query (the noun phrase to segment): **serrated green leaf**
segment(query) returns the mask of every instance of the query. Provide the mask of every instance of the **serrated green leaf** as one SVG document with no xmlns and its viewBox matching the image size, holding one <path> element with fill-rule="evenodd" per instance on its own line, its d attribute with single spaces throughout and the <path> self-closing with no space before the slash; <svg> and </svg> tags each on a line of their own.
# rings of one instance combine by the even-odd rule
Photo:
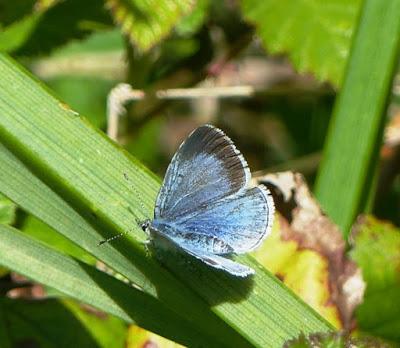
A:
<svg viewBox="0 0 400 348">
<path fill-rule="evenodd" d="M 298 72 L 313 72 L 318 79 L 323 81 L 327 80 L 339 87 L 341 83 L 350 47 L 352 34 L 354 29 L 361 2 L 360 0 L 312 0 L 308 1 L 302 0 L 298 1 L 284 0 L 242 0 L 242 10 L 247 19 L 255 24 L 259 35 L 268 52 L 275 54 L 287 53 Z"/>
<path fill-rule="evenodd" d="M 301 332 L 330 331 L 332 327 L 281 283 L 251 258 L 243 256 L 239 259 L 257 269 L 255 277 L 245 280 L 237 279 L 192 260 L 189 267 L 185 260 L 170 253 L 159 262 L 147 252 L 143 244 L 146 236 L 135 222 L 135 215 L 140 219 L 152 216 L 155 198 L 160 184 L 158 179 L 125 152 L 94 128 L 85 120 L 56 99 L 11 60 L 4 56 L 0 56 L 0 129 L 1 141 L 12 151 L 0 150 L 1 172 L 0 189 L 25 209 L 35 215 L 103 261 L 110 267 L 141 286 L 149 288 L 149 292 L 185 323 L 220 345 L 237 346 L 280 346 L 286 338 L 296 336 Z M 125 238 L 100 248 L 96 245 L 100 239 L 127 231 L 133 231 Z M 124 172 L 130 177 L 131 185 L 124 179 Z"/>
<path fill-rule="evenodd" d="M 0 192 L 0 224 L 13 224 L 15 219 L 16 210 L 17 206 L 11 201 L 2 194 Z"/>
<path fill-rule="evenodd" d="M 96 317 L 96 313 L 92 312 L 86 311 L 71 300 L 59 300 L 53 299 L 31 300 L 0 298 L 0 306 L 3 320 L 2 325 L 4 325 L 12 347 L 22 346 L 29 341 L 32 346 L 39 346 L 45 348 L 49 348 L 57 346 L 66 347 L 81 347 L 106 348 L 110 347 L 120 348 L 124 347 L 126 332 L 126 324 L 120 319 L 100 313 Z M 0 347 L 7 347 L 5 341 L 0 338 Z M 40 326 L 41 330 L 37 330 Z"/>
<path fill-rule="evenodd" d="M 366 217 L 357 224 L 355 228 L 356 232 L 354 236 L 354 247 L 351 253 L 351 257 L 355 260 L 362 271 L 363 278 L 366 283 L 366 289 L 363 302 L 357 309 L 356 314 L 359 328 L 364 331 L 374 335 L 400 342 L 400 230 L 391 224 L 377 220 L 372 217 Z"/>
<path fill-rule="evenodd" d="M 135 0 L 106 0 L 107 7 L 110 9 L 114 19 L 120 26 L 122 30 L 137 47 L 142 51 L 146 51 L 162 40 L 173 28 L 180 20 L 184 16 L 188 14 L 193 8 L 195 4 L 195 0 L 147 0 L 143 1 Z"/>
</svg>

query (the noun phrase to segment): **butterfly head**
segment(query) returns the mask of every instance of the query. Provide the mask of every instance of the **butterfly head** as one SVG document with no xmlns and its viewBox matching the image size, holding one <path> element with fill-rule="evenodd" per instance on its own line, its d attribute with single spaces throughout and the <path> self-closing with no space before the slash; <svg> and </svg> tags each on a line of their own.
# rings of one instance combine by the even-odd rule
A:
<svg viewBox="0 0 400 348">
<path fill-rule="evenodd" d="M 142 230 L 147 233 L 151 223 L 151 220 L 149 219 L 147 219 L 141 222 L 139 222 L 139 224 Z"/>
</svg>

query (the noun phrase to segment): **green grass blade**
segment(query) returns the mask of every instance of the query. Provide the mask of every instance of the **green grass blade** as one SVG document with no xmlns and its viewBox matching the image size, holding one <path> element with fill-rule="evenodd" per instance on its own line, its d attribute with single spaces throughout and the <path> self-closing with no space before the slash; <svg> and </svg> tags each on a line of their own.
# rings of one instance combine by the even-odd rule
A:
<svg viewBox="0 0 400 348">
<path fill-rule="evenodd" d="M 258 270 L 255 277 L 246 281 L 238 280 L 199 264 L 188 266 L 175 257 L 166 257 L 163 261 L 173 274 L 146 253 L 143 243 L 145 236 L 135 223 L 129 208 L 140 218 L 151 217 L 155 199 L 160 182 L 149 172 L 101 133 L 93 128 L 82 118 L 52 96 L 41 86 L 5 56 L 0 56 L 0 130 L 0 140 L 11 151 L 15 161 L 23 162 L 24 176 L 28 168 L 37 178 L 36 182 L 47 186 L 86 221 L 90 224 L 99 236 L 106 237 L 130 230 L 132 234 L 103 249 L 81 243 L 83 237 L 64 228 L 61 232 L 97 257 L 103 260 L 108 257 L 109 266 L 130 279 L 138 274 L 128 275 L 126 268 L 110 260 L 117 254 L 132 263 L 146 277 L 146 281 L 155 289 L 157 298 L 171 310 L 195 325 L 199 331 L 228 346 L 242 346 L 279 347 L 286 340 L 302 332 L 330 331 L 331 326 L 274 277 L 265 271 L 249 257 L 242 257 L 241 261 L 250 264 Z M 29 206 L 32 213 L 39 209 L 30 201 L 38 200 L 39 190 L 23 195 L 31 182 L 19 177 L 18 171 L 9 172 L 8 176 L 18 177 L 19 185 L 15 181 L 7 195 L 19 204 Z M 134 192 L 123 176 L 124 172 L 128 174 L 134 186 Z M 53 209 L 49 205 L 46 209 L 47 217 L 41 216 L 45 223 Z M 140 199 L 145 207 L 146 212 L 141 212 Z"/>
<path fill-rule="evenodd" d="M 0 265 L 10 268 L 27 277 L 58 290 L 73 298 L 93 306 L 106 312 L 165 336 L 172 338 L 184 344 L 202 343 L 207 346 L 213 342 L 208 340 L 206 336 L 193 331 L 193 327 L 189 326 L 179 316 L 175 315 L 151 296 L 129 286 L 94 268 L 48 248 L 17 230 L 8 226 L 0 225 Z"/>
<path fill-rule="evenodd" d="M 372 183 L 379 148 L 381 143 L 382 131 L 385 120 L 386 103 L 391 87 L 393 73 L 398 61 L 398 53 L 400 34 L 400 22 L 398 16 L 400 12 L 400 2 L 396 0 L 383 1 L 379 0 L 366 0 L 362 9 L 357 30 L 354 37 L 343 87 L 336 103 L 325 147 L 323 160 L 318 174 L 315 191 L 322 206 L 331 218 L 339 225 L 346 236 L 357 214 L 366 206 Z"/>
<path fill-rule="evenodd" d="M 157 290 L 148 283 L 145 276 L 133 265 L 131 260 L 116 252 L 109 250 L 110 246 L 99 247 L 98 242 L 104 237 L 95 229 L 69 205 L 20 162 L 4 145 L 0 144 L 0 166 L 2 170 L 0 172 L 0 191 L 9 197 L 22 208 L 36 216 L 54 229 L 73 241 L 77 244 L 109 265 L 118 265 L 118 272 L 122 273 L 131 281 L 145 288 L 147 292 L 155 294 Z"/>
<path fill-rule="evenodd" d="M 10 152 L 4 145 L 0 144 L 0 184 L 0 191 L 15 201 L 23 208 L 39 218 L 64 235 L 106 263 L 133 282 L 139 285 L 145 291 L 154 296 L 165 296 L 165 292 L 159 295 L 156 288 L 135 266 L 135 259 L 130 257 L 132 253 L 122 253 L 114 249 L 111 243 L 99 248 L 98 243 L 104 237 L 53 191 L 47 186 Z M 214 315 L 202 304 L 201 311 L 206 313 L 202 318 L 204 323 L 210 323 L 223 331 Z M 176 292 L 178 297 L 188 292 L 186 288 L 177 288 Z M 197 297 L 191 303 L 193 309 L 199 301 Z M 235 339 L 235 332 L 231 332 L 232 339 Z M 189 302 L 191 297 L 186 298 Z M 35 279 L 40 282 L 40 279 Z"/>
</svg>

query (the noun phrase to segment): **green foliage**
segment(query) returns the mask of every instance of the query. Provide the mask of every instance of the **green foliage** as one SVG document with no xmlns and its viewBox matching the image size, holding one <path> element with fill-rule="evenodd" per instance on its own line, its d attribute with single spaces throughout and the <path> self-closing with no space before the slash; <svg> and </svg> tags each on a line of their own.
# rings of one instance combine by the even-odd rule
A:
<svg viewBox="0 0 400 348">
<path fill-rule="evenodd" d="M 310 1 L 270 0 L 263 1 L 251 0 L 242 0 L 242 7 L 245 17 L 256 25 L 257 32 L 269 53 L 277 54 L 287 53 L 298 72 L 314 73 L 317 78 L 323 81 L 328 80 L 337 86 L 341 84 L 350 46 L 352 36 L 361 2 L 360 0 L 314 0 Z"/>
<path fill-rule="evenodd" d="M 154 202 L 160 182 L 144 168 L 91 126 L 79 115 L 57 100 L 6 57 L 0 57 L 0 72 L 3 77 L 0 83 L 0 112 L 5 116 L 0 119 L 0 132 L 2 141 L 12 152 L 3 149 L 0 153 L 1 167 L 0 191 L 4 192 L 22 207 L 100 259 L 117 272 L 146 290 L 141 296 L 149 297 L 159 305 L 163 304 L 171 313 L 179 313 L 179 319 L 192 329 L 186 331 L 192 342 L 197 340 L 196 331 L 206 340 L 240 346 L 258 345 L 276 346 L 300 332 L 329 331 L 331 326 L 249 257 L 240 257 L 241 261 L 248 263 L 259 270 L 253 280 L 242 282 L 198 263 L 194 264 L 196 272 L 190 270 L 180 257 L 164 256 L 163 267 L 147 253 L 143 244 L 145 236 L 136 223 L 131 211 L 140 219 L 151 216 Z M 16 244 L 28 246 L 14 251 L 8 247 L 7 259 L 0 259 L 0 263 L 41 282 L 57 271 L 46 267 L 39 267 L 36 271 L 23 269 L 28 265 L 23 260 L 22 254 L 36 260 L 29 263 L 29 267 L 33 268 L 41 263 L 51 263 L 61 255 L 45 256 L 44 250 L 38 248 L 34 257 L 29 247 L 33 243 L 22 240 L 16 242 L 11 238 L 22 238 L 15 232 L 9 234 L 8 245 Z M 62 287 L 67 277 L 81 284 L 88 281 L 76 270 L 77 264 L 70 260 L 70 270 L 64 265 L 62 271 L 53 282 L 53 287 Z M 131 230 L 131 237 L 113 245 L 97 246 L 98 242 L 106 237 Z M 94 296 L 85 293 L 85 298 L 79 298 L 92 304 Z M 152 329 L 163 326 L 154 315 Z M 124 172 L 130 177 L 135 193 L 123 177 Z M 10 261 L 17 257 L 21 259 L 19 269 Z M 168 335 L 172 338 L 172 327 L 178 328 L 171 321 Z M 123 297 L 133 302 L 134 294 Z M 15 91 L 22 93 L 25 97 L 21 99 Z M 146 212 L 142 209 L 139 200 L 143 202 Z M 33 138 L 28 134 L 42 134 Z M 269 335 L 262 334 L 267 327 Z M 90 292 L 103 290 L 91 288 Z M 8 87 L 13 80 L 13 89 Z"/>
<path fill-rule="evenodd" d="M 191 342 L 208 342 L 205 335 L 201 336 L 191 326 L 152 297 L 86 264 L 77 261 L 72 258 L 57 252 L 45 246 L 15 229 L 0 224 L 0 243 L 4 249 L 0 256 L 0 264 L 5 266 L 29 278 L 48 286 L 52 287 L 68 296 L 83 302 L 122 319 L 127 322 L 134 323 L 150 330 L 187 344 Z M 5 346 L 4 341 L 7 337 L 0 335 L 0 346 Z M 77 319 L 82 322 L 87 320 L 78 314 Z M 90 324 L 94 330 L 97 325 Z M 18 244 L 18 248 L 12 247 Z M 54 335 L 53 331 L 48 335 Z"/>
<path fill-rule="evenodd" d="M 95 77 L 73 76 L 58 76 L 48 79 L 48 85 L 58 94 L 63 95 L 63 101 L 70 105 L 74 105 L 77 111 L 85 115 L 91 123 L 97 127 L 105 129 L 106 121 L 104 116 L 106 111 L 106 98 L 107 94 L 115 84 L 115 82 Z"/>
<path fill-rule="evenodd" d="M 165 37 L 169 33 L 182 17 L 190 13 L 195 3 L 193 0 L 163 0 L 159 1 L 153 0 L 144 1 L 130 0 L 106 0 L 107 7 L 111 10 L 114 20 L 120 25 L 121 29 L 138 48 L 142 51 L 147 51 Z"/>
<path fill-rule="evenodd" d="M 272 233 L 268 238 L 268 242 L 252 253 L 257 260 L 259 262 L 270 271 L 277 276 L 290 288 L 299 296 L 327 320 L 336 328 L 340 328 L 342 324 L 340 320 L 340 312 L 337 305 L 337 301 L 332 301 L 333 283 L 330 283 L 334 276 L 331 270 L 328 257 L 315 246 L 304 247 L 301 242 L 301 234 L 299 233 L 296 238 L 288 238 L 287 228 L 277 217 Z M 308 235 L 315 234 L 313 226 L 309 226 Z M 295 209 L 300 210 L 300 206 Z"/>
<path fill-rule="evenodd" d="M 10 53 L 47 84 L 46 88 L 5 55 L 0 57 L 0 293 L 0 347 L 34 343 L 47 347 L 63 342 L 67 346 L 117 346 L 168 342 L 145 329 L 189 346 L 282 347 L 340 347 L 352 344 L 361 347 L 386 346 L 383 342 L 350 338 L 328 332 L 341 325 L 341 301 L 332 301 L 345 275 L 337 274 L 335 287 L 332 272 L 338 272 L 338 254 L 343 256 L 342 270 L 348 270 L 344 247 L 341 253 L 298 237 L 296 227 L 278 203 L 282 217 L 267 242 L 252 255 L 285 283 L 285 286 L 249 256 L 237 257 L 258 270 L 254 279 L 237 280 L 178 253 L 165 253 L 144 247 L 146 237 L 135 221 L 152 216 L 160 180 L 136 160 L 139 159 L 161 176 L 179 141 L 200 122 L 212 122 L 224 129 L 243 152 L 252 169 L 265 169 L 276 164 L 294 171 L 305 168 L 313 182 L 323 141 L 327 140 L 315 190 L 329 217 L 340 225 L 346 235 L 360 211 L 369 211 L 376 187 L 374 179 L 391 79 L 398 60 L 400 3 L 396 0 L 301 0 L 232 1 L 188 0 L 85 0 L 24 0 L 18 1 L 0 0 L 0 51 Z M 364 301 L 356 311 L 355 323 L 359 330 L 400 343 L 400 310 L 397 304 L 400 293 L 399 230 L 369 217 L 355 228 L 353 258 L 362 270 L 367 286 Z M 255 84 L 257 91 L 250 99 L 169 101 L 155 99 L 154 90 L 194 86 L 199 82 L 210 82 L 209 75 L 215 75 L 217 84 Z M 119 141 L 135 158 L 105 137 L 97 128 L 106 129 L 106 100 L 111 87 L 123 81 L 146 91 L 146 100 L 129 103 L 126 117 L 121 119 Z M 33 300 L 7 299 L 8 289 L 21 295 L 15 272 L 44 285 L 47 298 Z M 335 94 L 334 89 L 314 82 L 308 77 L 294 76 L 281 54 L 286 54 L 298 71 L 315 75 L 319 79 L 341 88 L 327 138 L 326 130 Z M 267 52 L 279 56 L 266 60 L 249 23 L 253 24 Z M 124 237 L 99 247 L 100 240 L 128 231 Z M 286 284 L 332 324 L 328 323 L 293 294 Z M 333 236 L 319 219 L 327 242 Z M 66 297 L 94 306 L 82 308 Z M 295 233 L 289 236 L 285 218 Z M 126 323 L 136 323 L 127 331 Z"/>
<path fill-rule="evenodd" d="M 178 35 L 182 36 L 186 36 L 193 35 L 204 23 L 208 14 L 210 4 L 210 0 L 197 0 L 193 11 L 188 15 L 183 17 L 178 23 L 175 29 Z"/>
<path fill-rule="evenodd" d="M 18 1 L 0 0 L 0 9 L 1 7 L 0 16 L 0 21 L 5 27 L 20 19 L 30 14 L 34 11 L 36 0 L 20 0 Z"/>
<path fill-rule="evenodd" d="M 340 333 L 319 333 L 308 336 L 302 335 L 298 338 L 285 343 L 284 348 L 312 348 L 316 347 L 321 348 L 343 348 L 347 347 L 368 348 L 390 348 L 390 345 L 377 339 L 368 337 L 356 338 L 352 338 Z"/>
<path fill-rule="evenodd" d="M 357 319 L 360 330 L 395 341 L 400 342 L 400 304 L 398 300 L 400 296 L 400 230 L 389 223 L 382 222 L 371 217 L 365 217 L 359 224 L 353 237 L 355 246 L 351 253 L 352 258 L 355 260 L 362 271 L 364 281 L 366 282 L 366 290 L 363 302 L 357 310 Z"/>
<path fill-rule="evenodd" d="M 400 22 L 396 16 L 400 8 L 400 2 L 392 1 L 366 0 L 360 18 L 360 23 L 353 44 L 352 52 L 350 56 L 346 75 L 340 95 L 336 103 L 333 117 L 324 149 L 324 156 L 318 174 L 315 191 L 316 195 L 324 209 L 329 215 L 341 228 L 346 237 L 358 213 L 368 210 L 368 200 L 374 196 L 373 180 L 377 166 L 376 161 L 382 141 L 382 133 L 386 118 L 386 109 L 387 101 L 391 91 L 393 73 L 398 63 L 398 49 L 400 42 Z"/>
<path fill-rule="evenodd" d="M 0 192 L 0 224 L 9 224 L 9 225 L 14 223 L 16 211 L 16 205 L 2 194 Z"/>
<path fill-rule="evenodd" d="M 67 1 L 57 1 L 49 5 L 38 6 L 38 10 L 33 11 L 32 13 L 16 20 L 6 28 L 4 32 L 0 33 L 0 49 L 4 51 L 11 52 L 24 56 L 33 56 L 47 53 L 59 46 L 64 44 L 73 39 L 80 39 L 86 36 L 95 29 L 106 28 L 112 24 L 111 18 L 108 13 L 104 8 L 101 0 L 89 0 L 82 2 L 78 0 L 71 0 Z"/>
<path fill-rule="evenodd" d="M 12 52 L 20 48 L 28 39 L 34 30 L 41 17 L 41 13 L 36 13 L 27 16 L 22 19 L 17 21 L 6 27 L 0 32 L 0 52 Z"/>
<path fill-rule="evenodd" d="M 44 243 L 49 247 L 66 254 L 72 256 L 77 259 L 86 263 L 94 265 L 96 264 L 96 260 L 93 256 L 88 253 L 78 245 L 73 243 L 68 239 L 61 234 L 56 231 L 33 216 L 29 214 L 24 220 L 21 226 L 20 225 L 20 230 L 32 237 Z"/>
<path fill-rule="evenodd" d="M 123 347 L 126 334 L 126 324 L 121 320 L 111 316 L 99 315 L 92 310 L 82 308 L 73 302 L 69 300 L 46 299 L 42 300 L 29 300 L 0 298 L 0 308 L 2 313 L 0 316 L 2 324 L 7 337 L 0 335 L 0 343 L 3 348 L 21 346 L 30 342 L 34 342 L 41 347 L 70 347 L 74 346 L 79 347 L 97 348 L 102 347 Z"/>
</svg>

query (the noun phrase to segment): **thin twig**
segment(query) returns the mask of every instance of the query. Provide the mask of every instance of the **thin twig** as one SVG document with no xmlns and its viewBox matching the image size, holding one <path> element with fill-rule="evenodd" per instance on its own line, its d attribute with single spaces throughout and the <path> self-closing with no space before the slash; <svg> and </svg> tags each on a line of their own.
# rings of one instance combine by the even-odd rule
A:
<svg viewBox="0 0 400 348">
<path fill-rule="evenodd" d="M 144 92 L 139 90 L 133 90 L 129 84 L 121 83 L 112 89 L 108 96 L 107 103 L 107 135 L 113 140 L 117 141 L 118 133 L 119 117 L 126 112 L 125 105 L 128 101 L 139 100 L 144 98 Z"/>
<path fill-rule="evenodd" d="M 156 92 L 156 96 L 161 99 L 182 99 L 201 98 L 205 97 L 220 98 L 247 97 L 252 97 L 255 93 L 255 88 L 252 86 L 247 85 L 243 86 L 230 86 L 216 87 L 208 88 L 210 87 L 194 88 L 179 88 L 163 90 Z"/>
</svg>

